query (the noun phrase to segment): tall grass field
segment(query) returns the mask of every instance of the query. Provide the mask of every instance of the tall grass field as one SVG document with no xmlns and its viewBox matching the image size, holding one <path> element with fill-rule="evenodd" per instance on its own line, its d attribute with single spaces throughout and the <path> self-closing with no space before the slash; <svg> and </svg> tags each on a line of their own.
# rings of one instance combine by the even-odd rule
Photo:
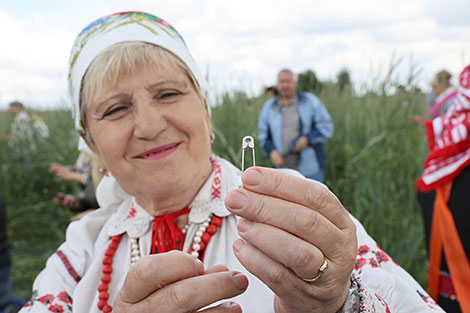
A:
<svg viewBox="0 0 470 313">
<path fill-rule="evenodd" d="M 333 138 L 326 143 L 328 162 L 325 176 L 327 185 L 339 198 L 347 209 L 361 221 L 370 234 L 397 262 L 407 270 L 424 286 L 426 282 L 426 255 L 421 214 L 415 197 L 413 180 L 419 177 L 427 151 L 423 127 L 410 123 L 411 116 L 425 111 L 425 96 L 418 94 L 382 95 L 370 92 L 358 97 L 348 89 L 340 91 L 335 85 L 324 87 L 319 95 L 334 120 L 335 130 Z M 47 142 L 43 143 L 28 165 L 12 156 L 5 142 L 0 143 L 0 193 L 6 199 L 10 248 L 13 258 L 13 283 L 15 296 L 30 298 L 33 279 L 44 266 L 46 260 L 64 240 L 65 230 L 73 213 L 53 203 L 52 198 L 41 193 L 44 188 L 71 193 L 78 191 L 74 184 L 53 178 L 47 171 L 51 161 L 72 165 L 78 155 L 70 110 L 65 109 L 35 112 L 49 125 L 51 136 Z M 212 118 L 216 135 L 213 151 L 240 166 L 241 138 L 246 135 L 257 136 L 257 118 L 266 98 L 260 97 L 249 97 L 243 93 L 234 92 L 220 97 L 217 105 L 212 108 Z M 8 133 L 12 118 L 6 110 L 0 113 L 0 133 Z M 258 165 L 271 166 L 258 147 L 256 154 Z"/>
</svg>

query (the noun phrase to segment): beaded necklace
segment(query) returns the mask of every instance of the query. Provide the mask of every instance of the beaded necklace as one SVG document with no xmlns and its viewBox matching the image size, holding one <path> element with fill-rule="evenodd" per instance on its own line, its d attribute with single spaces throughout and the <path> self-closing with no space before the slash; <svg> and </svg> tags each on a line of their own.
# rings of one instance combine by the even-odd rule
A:
<svg viewBox="0 0 470 313">
<path fill-rule="evenodd" d="M 103 260 L 103 267 L 102 271 L 101 282 L 98 287 L 99 296 L 98 309 L 105 313 L 112 313 L 112 307 L 108 303 L 109 295 L 108 286 L 111 281 L 111 275 L 113 271 L 112 263 L 114 255 L 122 239 L 123 234 L 111 236 L 111 241 L 105 252 L 105 256 Z M 211 238 L 222 224 L 222 217 L 210 214 L 208 218 L 200 224 L 193 239 L 193 243 L 188 252 L 190 255 L 203 261 L 205 249 Z M 184 243 L 184 237 L 189 227 L 188 223 L 181 231 L 173 223 L 174 219 L 179 215 L 185 214 L 189 212 L 190 208 L 186 208 L 177 212 L 154 219 L 154 225 L 162 220 L 170 221 L 168 227 L 172 225 L 179 230 L 182 236 L 174 235 L 172 237 L 180 239 L 180 246 L 183 247 Z M 210 159 L 215 168 L 215 173 L 211 193 L 211 199 L 220 198 L 221 178 L 221 167 L 219 162 L 214 159 Z M 130 238 L 131 252 L 131 267 L 141 258 L 138 242 L 136 238 Z M 152 252 L 156 252 L 154 247 L 158 241 L 158 236 L 154 232 L 152 243 Z M 171 249 L 176 249 L 176 242 L 172 242 Z M 153 229 L 153 231 L 158 233 L 159 229 Z"/>
</svg>

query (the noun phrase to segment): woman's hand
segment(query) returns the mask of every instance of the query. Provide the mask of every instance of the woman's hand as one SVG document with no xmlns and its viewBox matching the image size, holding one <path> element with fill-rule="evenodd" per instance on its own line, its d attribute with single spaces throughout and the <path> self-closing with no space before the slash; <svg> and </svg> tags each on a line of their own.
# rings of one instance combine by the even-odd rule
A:
<svg viewBox="0 0 470 313">
<path fill-rule="evenodd" d="M 65 166 L 61 164 L 53 162 L 50 165 L 49 172 L 54 175 L 62 179 L 66 180 L 75 181 L 75 182 L 83 184 L 83 174 L 79 173 L 74 167 L 70 166 Z"/>
<path fill-rule="evenodd" d="M 59 192 L 55 195 L 54 200 L 54 202 L 58 204 L 69 208 L 72 210 L 76 210 L 80 209 L 80 202 L 75 196 L 67 194 L 61 193 L 63 192 Z"/>
<path fill-rule="evenodd" d="M 355 226 L 348 213 L 335 196 L 322 184 L 306 179 L 292 176 L 275 169 L 255 167 L 246 170 L 242 176 L 244 188 L 233 191 L 226 198 L 226 206 L 232 213 L 242 217 L 237 226 L 241 237 L 234 242 L 234 251 L 237 257 L 244 266 L 275 292 L 274 308 L 277 313 L 298 312 L 335 312 L 341 308 L 347 298 L 350 276 L 356 260 L 356 251 L 357 247 Z M 304 280 L 316 277 L 326 259 L 328 264 L 323 276 L 317 280 L 309 282 Z"/>
<path fill-rule="evenodd" d="M 133 266 L 128 273 L 123 286 L 118 294 L 113 306 L 113 313 L 167 312 L 172 313 L 193 312 L 220 300 L 236 296 L 244 292 L 248 285 L 247 277 L 238 272 L 230 271 L 224 266 L 219 265 L 204 271 L 203 263 L 188 254 L 178 251 L 171 252 L 148 256 L 142 259 Z M 216 313 L 242 312 L 240 306 L 233 302 L 228 302 L 199 312 Z"/>
</svg>

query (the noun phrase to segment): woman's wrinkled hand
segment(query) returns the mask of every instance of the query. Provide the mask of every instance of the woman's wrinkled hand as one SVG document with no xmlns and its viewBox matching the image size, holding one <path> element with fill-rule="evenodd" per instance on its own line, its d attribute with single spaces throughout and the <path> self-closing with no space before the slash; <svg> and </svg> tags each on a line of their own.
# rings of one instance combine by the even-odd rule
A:
<svg viewBox="0 0 470 313">
<path fill-rule="evenodd" d="M 241 238 L 234 242 L 234 251 L 237 257 L 244 266 L 267 285 L 275 293 L 274 308 L 277 313 L 298 312 L 336 312 L 341 308 L 347 298 L 350 276 L 355 263 L 357 244 L 355 226 L 348 213 L 333 193 L 323 184 L 310 180 L 289 175 L 278 170 L 258 167 L 253 167 L 245 171 L 242 176 L 244 188 L 233 191 L 225 198 L 228 210 L 241 217 L 238 227 Z M 315 281 L 308 282 L 303 279 L 315 278 L 326 259 L 328 264 L 323 276 Z"/>
<path fill-rule="evenodd" d="M 167 312 L 172 313 L 194 312 L 218 301 L 236 296 L 244 292 L 249 284 L 246 276 L 238 272 L 230 271 L 225 266 L 219 265 L 205 271 L 202 263 L 188 254 L 178 251 L 171 252 L 148 256 L 143 258 L 132 267 L 127 275 L 123 286 L 119 292 L 113 304 L 113 313 Z M 217 306 L 205 309 L 199 312 L 212 313 L 242 313 L 240 306 L 232 301 Z"/>
</svg>

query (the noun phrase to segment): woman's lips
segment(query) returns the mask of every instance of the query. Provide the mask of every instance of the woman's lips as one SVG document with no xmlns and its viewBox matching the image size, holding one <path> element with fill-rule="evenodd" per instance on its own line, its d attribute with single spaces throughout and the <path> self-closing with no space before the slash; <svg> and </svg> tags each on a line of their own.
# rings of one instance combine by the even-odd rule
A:
<svg viewBox="0 0 470 313">
<path fill-rule="evenodd" d="M 179 142 L 176 142 L 158 147 L 144 152 L 136 156 L 136 158 L 146 160 L 155 160 L 163 158 L 171 154 L 176 151 L 180 143 Z"/>
</svg>

